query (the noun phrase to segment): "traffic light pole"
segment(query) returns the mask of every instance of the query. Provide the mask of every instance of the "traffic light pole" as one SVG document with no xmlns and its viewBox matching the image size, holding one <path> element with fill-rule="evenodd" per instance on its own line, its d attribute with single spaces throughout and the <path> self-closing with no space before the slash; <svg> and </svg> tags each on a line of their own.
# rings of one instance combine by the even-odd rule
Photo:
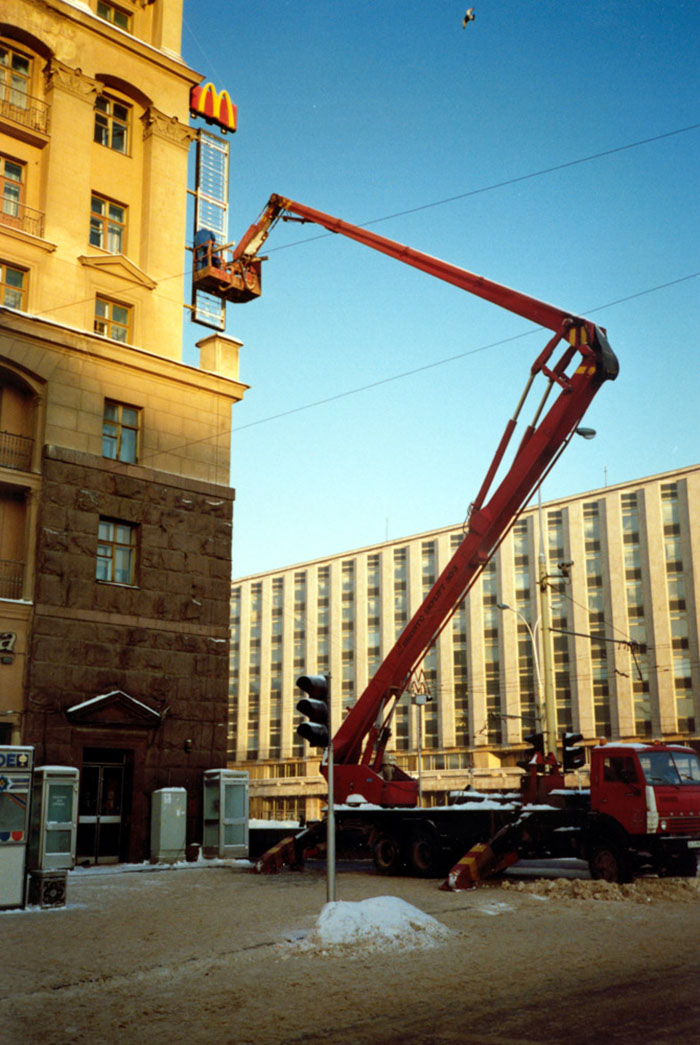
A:
<svg viewBox="0 0 700 1045">
<path fill-rule="evenodd" d="M 330 674 L 326 675 L 328 699 L 328 724 L 329 742 L 327 750 L 328 764 L 328 799 L 326 837 L 327 872 L 327 902 L 335 902 L 336 894 L 336 841 L 334 805 L 334 760 L 331 697 Z"/>
<path fill-rule="evenodd" d="M 333 741 L 331 736 L 328 749 L 328 796 L 326 848 L 327 852 L 327 902 L 335 902 L 336 857 L 334 801 L 334 770 Z"/>
<path fill-rule="evenodd" d="M 308 717 L 308 721 L 302 722 L 297 729 L 297 733 L 313 747 L 326 750 L 328 773 L 328 799 L 326 831 L 327 877 L 327 898 L 329 903 L 335 900 L 335 869 L 336 857 L 335 834 L 334 793 L 334 756 L 330 690 L 330 674 L 325 675 L 303 675 L 298 678 L 296 684 L 307 695 L 297 702 L 297 710 Z"/>
</svg>

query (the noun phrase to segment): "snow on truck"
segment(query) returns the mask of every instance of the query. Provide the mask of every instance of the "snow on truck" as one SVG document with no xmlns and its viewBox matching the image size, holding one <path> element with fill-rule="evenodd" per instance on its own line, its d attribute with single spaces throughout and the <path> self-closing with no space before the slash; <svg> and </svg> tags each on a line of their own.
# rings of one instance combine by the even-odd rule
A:
<svg viewBox="0 0 700 1045">
<path fill-rule="evenodd" d="M 412 686 L 425 656 L 573 436 L 594 397 L 604 383 L 618 377 L 618 362 L 602 328 L 583 318 L 287 198 L 273 194 L 259 218 L 233 249 L 200 230 L 194 254 L 195 287 L 233 302 L 252 301 L 261 294 L 261 248 L 277 220 L 308 222 L 349 238 L 521 316 L 552 332 L 532 365 L 523 392 L 470 509 L 463 538 L 453 556 L 332 738 L 329 734 L 328 684 L 324 676 L 303 676 L 297 683 L 307 694 L 297 706 L 309 719 L 298 730 L 314 746 L 327 748 L 320 770 L 328 780 L 331 764 L 337 829 L 369 846 L 379 871 L 430 875 L 462 856 L 446 881 L 453 887 L 468 885 L 524 855 L 564 851 L 586 856 L 595 876 L 621 881 L 647 862 L 663 872 L 691 873 L 700 840 L 700 776 L 697 754 L 678 746 L 610 744 L 592 749 L 590 791 L 568 790 L 554 753 L 536 752 L 526 769 L 520 794 L 475 796 L 455 806 L 418 808 L 418 783 L 386 758 L 392 718 L 399 698 Z M 325 823 L 320 821 L 273 847 L 258 862 L 258 871 L 303 864 L 304 852 L 324 843 Z M 508 462 L 506 455 L 524 407 L 536 384 L 544 388 Z M 653 774 L 663 760 L 675 782 L 662 784 Z"/>
</svg>

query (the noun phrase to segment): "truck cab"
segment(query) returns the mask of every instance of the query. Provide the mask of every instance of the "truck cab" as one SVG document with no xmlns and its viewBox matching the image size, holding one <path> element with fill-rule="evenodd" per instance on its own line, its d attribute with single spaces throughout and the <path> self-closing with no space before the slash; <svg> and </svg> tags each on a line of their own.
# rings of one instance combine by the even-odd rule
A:
<svg viewBox="0 0 700 1045">
<path fill-rule="evenodd" d="M 623 882 L 644 865 L 661 874 L 695 875 L 697 871 L 697 856 L 700 851 L 700 759 L 693 749 L 679 745 L 655 743 L 645 744 L 602 744 L 592 750 L 590 793 L 590 863 L 593 876 Z"/>
</svg>

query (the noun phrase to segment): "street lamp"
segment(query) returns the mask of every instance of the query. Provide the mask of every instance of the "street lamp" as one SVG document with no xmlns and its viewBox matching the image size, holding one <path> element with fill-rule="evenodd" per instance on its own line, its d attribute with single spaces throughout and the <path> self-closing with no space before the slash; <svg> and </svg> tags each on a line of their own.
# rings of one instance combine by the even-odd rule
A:
<svg viewBox="0 0 700 1045">
<path fill-rule="evenodd" d="M 542 701 L 542 680 L 536 635 L 541 619 L 539 615 L 533 628 L 524 614 L 517 608 L 504 603 L 497 603 L 497 608 L 502 611 L 509 610 L 515 613 L 522 622 L 527 630 L 531 642 L 537 686 L 537 698 L 536 702 L 537 722 L 541 731 L 545 731 L 545 713 Z"/>
<path fill-rule="evenodd" d="M 416 694 L 412 698 L 412 703 L 416 705 L 418 714 L 418 734 L 417 738 L 418 750 L 418 781 L 419 789 L 418 802 L 420 808 L 423 802 L 422 775 L 422 746 L 423 724 L 423 713 L 425 705 L 431 700 L 429 693 L 424 692 Z"/>
</svg>

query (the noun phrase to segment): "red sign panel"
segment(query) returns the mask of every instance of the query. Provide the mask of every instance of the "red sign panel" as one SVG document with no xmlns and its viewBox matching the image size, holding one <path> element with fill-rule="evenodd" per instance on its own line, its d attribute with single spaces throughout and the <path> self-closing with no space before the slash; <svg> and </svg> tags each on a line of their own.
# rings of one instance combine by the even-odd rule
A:
<svg viewBox="0 0 700 1045">
<path fill-rule="evenodd" d="M 217 125 L 225 132 L 235 132 L 237 124 L 237 109 L 226 90 L 217 91 L 211 81 L 201 85 L 193 87 L 190 94 L 190 112 L 193 118 L 202 117 L 207 123 Z"/>
</svg>

